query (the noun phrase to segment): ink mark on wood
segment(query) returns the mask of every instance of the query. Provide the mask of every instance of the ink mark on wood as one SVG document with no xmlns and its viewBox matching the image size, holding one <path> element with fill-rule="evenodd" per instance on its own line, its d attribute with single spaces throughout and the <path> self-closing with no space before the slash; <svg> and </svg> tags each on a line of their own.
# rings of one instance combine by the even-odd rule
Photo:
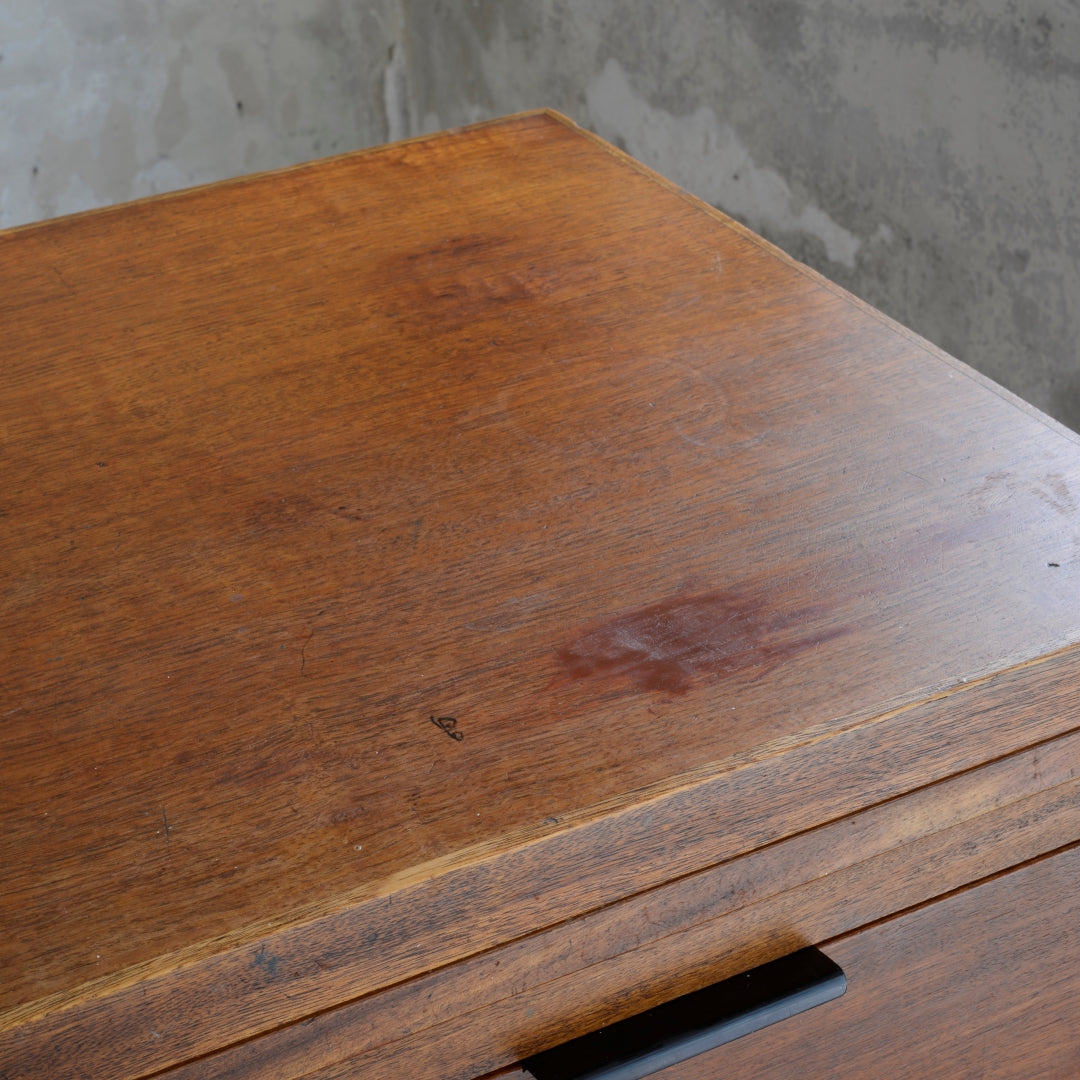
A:
<svg viewBox="0 0 1080 1080">
<path fill-rule="evenodd" d="M 439 717 L 431 716 L 429 721 L 446 734 L 456 741 L 462 741 L 464 737 L 464 733 L 457 729 L 457 719 L 453 717 Z"/>
</svg>

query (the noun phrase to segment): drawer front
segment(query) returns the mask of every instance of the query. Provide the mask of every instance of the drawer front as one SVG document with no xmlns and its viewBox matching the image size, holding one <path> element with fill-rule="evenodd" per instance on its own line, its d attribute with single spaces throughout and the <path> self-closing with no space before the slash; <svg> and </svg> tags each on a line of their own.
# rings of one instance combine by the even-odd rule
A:
<svg viewBox="0 0 1080 1080">
<path fill-rule="evenodd" d="M 1075 1079 L 1080 1073 L 1080 933 L 1080 845 L 836 940 L 823 948 L 848 974 L 847 995 L 786 1022 L 748 1036 L 654 1075 L 660 1080 L 713 1080 L 718 1077 L 760 1080 L 896 1080 L 940 1077 L 988 1080 Z"/>
<path fill-rule="evenodd" d="M 162 1074 L 162 1080 L 392 1080 L 467 1080 L 816 942 L 848 940 L 843 935 L 1069 844 L 1080 835 L 1080 779 L 1075 776 L 1080 734 L 1074 733 L 888 802 L 495 949 Z"/>
</svg>

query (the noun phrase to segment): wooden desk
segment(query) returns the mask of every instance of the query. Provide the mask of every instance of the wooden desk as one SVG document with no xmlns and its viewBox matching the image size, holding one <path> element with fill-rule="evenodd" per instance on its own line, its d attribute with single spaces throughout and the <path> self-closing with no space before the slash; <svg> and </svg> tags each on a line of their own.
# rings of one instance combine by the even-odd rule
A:
<svg viewBox="0 0 1080 1080">
<path fill-rule="evenodd" d="M 847 997 L 724 1050 L 766 1061 L 831 1023 L 878 1076 L 928 1075 L 909 1043 L 917 1010 L 884 1015 L 889 972 L 938 979 L 940 1008 L 956 1010 L 931 1062 L 964 1045 L 1033 1077 L 1036 1048 L 1076 1066 L 1077 948 L 1062 928 L 1076 920 L 1080 817 L 1080 444 L 1063 428 L 562 118 L 544 112 L 0 234 L 0 631 L 1 1076 L 5 1078 L 469 1078 L 812 942 L 849 959 Z M 970 1029 L 962 975 L 1020 990 L 1010 1016 L 1037 1004 L 1038 1025 Z M 1018 982 L 983 945 L 992 931 L 1029 959 Z M 851 1002 L 872 1017 L 887 1056 L 863 1045 Z"/>
</svg>

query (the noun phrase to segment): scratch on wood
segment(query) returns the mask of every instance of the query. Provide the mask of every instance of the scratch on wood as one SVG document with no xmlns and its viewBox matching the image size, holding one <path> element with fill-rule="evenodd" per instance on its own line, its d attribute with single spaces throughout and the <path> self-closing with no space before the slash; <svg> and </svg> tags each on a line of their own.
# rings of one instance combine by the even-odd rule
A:
<svg viewBox="0 0 1080 1080">
<path fill-rule="evenodd" d="M 168 823 L 165 808 L 161 807 L 161 813 L 163 825 L 163 830 L 166 842 L 168 848 L 170 845 L 170 838 L 171 828 Z"/>
<path fill-rule="evenodd" d="M 51 268 L 55 276 L 68 292 L 69 296 L 76 296 L 76 290 L 64 275 L 60 268 L 52 264 Z"/>
<path fill-rule="evenodd" d="M 301 665 L 300 674 L 304 676 L 306 664 L 306 650 L 307 644 L 309 644 L 314 634 L 314 629 L 313 627 L 304 642 L 301 649 Z"/>
</svg>

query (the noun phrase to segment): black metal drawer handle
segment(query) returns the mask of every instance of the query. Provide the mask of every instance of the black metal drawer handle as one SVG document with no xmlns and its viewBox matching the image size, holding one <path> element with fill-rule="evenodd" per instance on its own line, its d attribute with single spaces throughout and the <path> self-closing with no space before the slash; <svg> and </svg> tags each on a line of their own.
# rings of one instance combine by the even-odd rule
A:
<svg viewBox="0 0 1080 1080">
<path fill-rule="evenodd" d="M 807 948 L 526 1059 L 521 1065 L 537 1080 L 638 1080 L 691 1057 L 841 996 L 846 990 L 846 978 L 841 968 L 816 948 Z"/>
</svg>

